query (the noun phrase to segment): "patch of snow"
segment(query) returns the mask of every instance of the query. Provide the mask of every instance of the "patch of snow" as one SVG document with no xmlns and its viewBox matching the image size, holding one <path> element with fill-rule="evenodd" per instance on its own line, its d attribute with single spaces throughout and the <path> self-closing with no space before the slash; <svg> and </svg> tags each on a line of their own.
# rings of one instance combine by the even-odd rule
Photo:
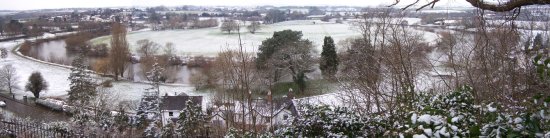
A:
<svg viewBox="0 0 550 138">
<path fill-rule="evenodd" d="M 441 135 L 445 137 L 450 137 L 450 133 L 446 131 L 446 129 L 444 126 L 442 129 L 438 130 L 440 135 Z"/>
<path fill-rule="evenodd" d="M 458 127 L 453 125 L 452 124 L 451 129 L 455 132 L 459 131 L 458 130 Z"/>
<path fill-rule="evenodd" d="M 63 111 L 63 107 L 67 104 L 66 103 L 60 100 L 53 99 L 49 98 L 39 98 L 41 99 L 37 99 L 36 102 L 38 104 L 45 106 L 54 110 L 61 111 Z"/>
<path fill-rule="evenodd" d="M 517 124 L 521 123 L 524 121 L 520 118 L 518 117 L 514 119 L 514 123 Z"/>
<path fill-rule="evenodd" d="M 416 134 L 412 136 L 414 137 L 412 138 L 428 138 L 428 137 L 422 134 Z"/>
<path fill-rule="evenodd" d="M 418 122 L 423 122 L 429 124 L 430 124 L 431 120 L 431 118 L 432 116 L 427 114 L 423 114 L 425 115 L 421 115 L 418 119 Z"/>
<path fill-rule="evenodd" d="M 417 114 L 415 113 L 411 116 L 411 120 L 412 124 L 416 124 L 417 120 Z"/>
<path fill-rule="evenodd" d="M 422 10 L 419 12 L 426 13 L 464 13 L 467 11 L 457 10 L 452 10 L 436 9 L 431 9 L 429 10 Z"/>
<path fill-rule="evenodd" d="M 425 135 L 430 136 L 430 138 L 433 134 L 433 133 L 432 129 L 424 129 L 423 131 Z"/>
<path fill-rule="evenodd" d="M 42 37 L 41 38 L 45 39 L 49 38 L 53 38 L 57 36 L 54 34 L 48 33 L 44 33 Z"/>
<path fill-rule="evenodd" d="M 490 112 L 494 112 L 498 109 L 497 108 L 490 106 L 493 104 L 489 104 L 488 106 L 487 104 L 488 111 Z"/>
<path fill-rule="evenodd" d="M 460 118 L 458 117 L 453 117 L 451 120 L 451 122 L 455 123 L 459 121 Z"/>
</svg>

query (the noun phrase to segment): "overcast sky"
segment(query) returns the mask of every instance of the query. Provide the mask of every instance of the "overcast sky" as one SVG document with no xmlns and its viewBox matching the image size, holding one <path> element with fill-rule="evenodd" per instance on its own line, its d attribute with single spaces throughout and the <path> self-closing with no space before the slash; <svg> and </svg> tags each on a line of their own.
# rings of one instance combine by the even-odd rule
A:
<svg viewBox="0 0 550 138">
<path fill-rule="evenodd" d="M 167 6 L 193 5 L 204 6 L 217 6 L 221 5 L 234 6 L 254 6 L 263 5 L 286 6 L 310 6 L 308 5 L 317 6 L 324 6 L 328 5 L 341 6 L 372 6 L 387 5 L 394 1 L 392 0 L 0 0 L 0 10 L 18 10 L 41 9 L 68 8 L 84 8 L 107 7 L 120 7 L 143 6 L 158 6 L 162 5 Z M 444 7 L 469 6 L 464 0 L 443 0 L 436 5 Z M 409 3 L 415 0 L 400 0 L 404 3 Z M 428 0 L 419 0 L 424 3 Z"/>
</svg>

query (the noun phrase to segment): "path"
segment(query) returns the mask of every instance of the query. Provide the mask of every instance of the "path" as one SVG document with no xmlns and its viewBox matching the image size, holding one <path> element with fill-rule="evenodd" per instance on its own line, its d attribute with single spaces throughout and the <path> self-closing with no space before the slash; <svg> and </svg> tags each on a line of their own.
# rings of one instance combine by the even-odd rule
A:
<svg viewBox="0 0 550 138">
<path fill-rule="evenodd" d="M 29 118 L 33 120 L 49 122 L 58 121 L 67 121 L 69 118 L 65 113 L 57 111 L 53 111 L 41 106 L 31 103 L 25 103 L 24 101 L 16 100 L 11 97 L 9 97 L 4 94 L 0 94 L 0 101 L 4 101 L 7 105 L 4 107 L 0 107 L 2 110 L 6 110 L 13 113 L 17 116 L 23 118 Z"/>
</svg>

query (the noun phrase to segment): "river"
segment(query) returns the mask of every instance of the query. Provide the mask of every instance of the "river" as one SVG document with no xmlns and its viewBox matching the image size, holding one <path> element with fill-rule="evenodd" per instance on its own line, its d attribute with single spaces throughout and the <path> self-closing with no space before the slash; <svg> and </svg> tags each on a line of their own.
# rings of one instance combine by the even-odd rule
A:
<svg viewBox="0 0 550 138">
<path fill-rule="evenodd" d="M 36 46 L 31 47 L 30 54 L 31 56 L 43 61 L 51 62 L 60 64 L 69 65 L 73 59 L 77 57 L 77 54 L 72 54 L 65 49 L 66 44 L 64 40 L 52 40 L 54 41 L 45 42 L 40 44 Z M 167 83 L 187 84 L 191 84 L 189 79 L 192 73 L 199 70 L 195 68 L 190 68 L 187 66 L 170 66 L 165 68 L 167 74 Z M 140 62 L 135 64 L 130 64 L 125 72 L 125 77 L 131 78 L 135 81 L 147 81 L 145 73 L 141 70 L 141 66 Z M 98 58 L 88 57 L 89 65 L 93 65 Z M 128 77 L 128 74 L 132 74 L 133 76 Z"/>
</svg>

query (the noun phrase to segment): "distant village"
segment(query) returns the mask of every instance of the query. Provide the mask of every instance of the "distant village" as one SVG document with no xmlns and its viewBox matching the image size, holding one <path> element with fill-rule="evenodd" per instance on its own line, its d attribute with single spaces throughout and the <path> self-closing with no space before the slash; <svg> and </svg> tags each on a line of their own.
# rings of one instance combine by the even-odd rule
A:
<svg viewBox="0 0 550 138">
<path fill-rule="evenodd" d="M 133 31 L 149 27 L 157 30 L 174 29 L 196 28 L 205 26 L 189 24 L 193 20 L 219 19 L 220 22 L 224 20 L 261 21 L 265 24 L 291 20 L 317 20 L 339 22 L 343 20 L 360 18 L 362 14 L 370 12 L 382 12 L 387 8 L 383 7 L 374 7 L 370 8 L 358 7 L 348 7 L 342 6 L 338 7 L 322 6 L 318 7 L 310 6 L 299 7 L 293 6 L 284 7 L 264 6 L 246 8 L 240 7 L 213 7 L 191 6 L 172 7 L 158 6 L 159 7 L 137 8 L 108 8 L 86 9 L 62 9 L 22 11 L 4 11 L 0 12 L 0 38 L 5 39 L 24 36 L 39 36 L 43 33 L 52 33 L 67 32 L 76 30 L 89 29 L 98 24 L 113 22 L 122 22 L 129 25 Z M 405 12 L 402 16 L 406 18 L 418 18 L 422 19 L 421 23 L 416 25 L 445 25 L 450 26 L 458 24 L 460 22 L 471 21 L 476 17 L 470 16 L 476 12 L 474 8 L 441 8 L 437 9 L 429 9 L 417 12 L 410 9 Z M 547 21 L 548 17 L 545 12 L 545 9 L 537 8 L 530 9 L 526 8 L 516 19 L 520 21 L 530 21 L 535 18 L 538 21 Z M 485 18 L 496 20 L 505 19 L 497 13 L 489 12 L 485 14 Z"/>
</svg>

